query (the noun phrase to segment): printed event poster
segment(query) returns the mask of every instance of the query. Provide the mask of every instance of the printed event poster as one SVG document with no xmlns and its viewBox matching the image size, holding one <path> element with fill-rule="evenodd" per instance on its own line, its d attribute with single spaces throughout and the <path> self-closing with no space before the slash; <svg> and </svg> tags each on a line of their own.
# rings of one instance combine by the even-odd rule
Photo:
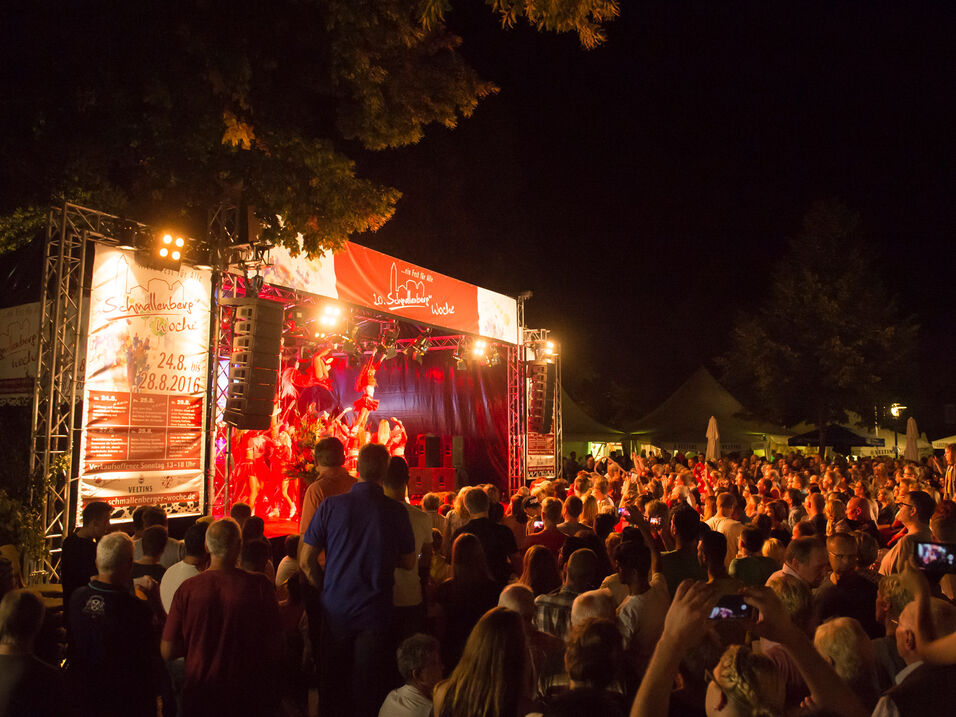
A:
<svg viewBox="0 0 956 717">
<path fill-rule="evenodd" d="M 32 400 L 36 375 L 39 328 L 40 306 L 39 301 L 8 308 L 0 309 L 0 403 Z"/>
<path fill-rule="evenodd" d="M 204 428 L 210 310 L 210 273 L 185 266 L 178 272 L 140 267 L 131 252 L 97 246 L 93 270 L 84 396 L 84 410 L 80 464 L 78 514 L 89 500 L 102 500 L 129 513 L 139 505 L 162 504 L 170 514 L 200 514 L 203 504 L 204 476 Z"/>
<path fill-rule="evenodd" d="M 554 433 L 540 434 L 529 430 L 527 436 L 527 473 L 529 478 L 537 478 L 545 476 L 556 477 Z"/>
</svg>

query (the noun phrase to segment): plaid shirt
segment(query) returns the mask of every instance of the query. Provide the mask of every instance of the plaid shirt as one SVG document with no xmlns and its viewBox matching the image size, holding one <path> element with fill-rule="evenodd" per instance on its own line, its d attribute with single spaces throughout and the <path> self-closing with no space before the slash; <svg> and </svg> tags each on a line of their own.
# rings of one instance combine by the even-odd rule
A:
<svg viewBox="0 0 956 717">
<path fill-rule="evenodd" d="M 549 633 L 562 640 L 566 638 L 570 623 L 572 603 L 580 593 L 565 585 L 551 593 L 539 595 L 535 600 L 536 612 L 536 624 L 539 630 Z"/>
</svg>

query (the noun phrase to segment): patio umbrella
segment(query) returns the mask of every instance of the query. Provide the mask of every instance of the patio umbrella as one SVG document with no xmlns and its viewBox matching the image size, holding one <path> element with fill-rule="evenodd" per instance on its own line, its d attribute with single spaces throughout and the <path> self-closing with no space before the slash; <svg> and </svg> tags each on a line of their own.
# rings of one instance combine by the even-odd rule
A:
<svg viewBox="0 0 956 717">
<path fill-rule="evenodd" d="M 706 461 L 716 461 L 720 456 L 720 438 L 718 430 L 716 418 L 711 415 L 706 432 L 707 446 L 705 456 Z"/>
<path fill-rule="evenodd" d="M 918 462 L 919 458 L 918 449 L 918 433 L 916 421 L 913 417 L 909 417 L 907 421 L 906 436 L 906 441 L 904 453 L 904 459 L 908 461 Z"/>
</svg>

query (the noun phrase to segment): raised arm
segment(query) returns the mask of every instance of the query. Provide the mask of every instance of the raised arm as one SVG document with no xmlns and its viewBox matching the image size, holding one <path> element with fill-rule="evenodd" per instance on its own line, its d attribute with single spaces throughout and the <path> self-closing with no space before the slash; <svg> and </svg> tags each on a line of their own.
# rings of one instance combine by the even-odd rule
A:
<svg viewBox="0 0 956 717">
<path fill-rule="evenodd" d="M 807 635 L 793 624 L 774 591 L 766 587 L 749 587 L 744 590 L 746 602 L 759 610 L 760 617 L 754 628 L 755 634 L 780 643 L 791 655 L 811 693 L 811 697 L 818 708 L 847 717 L 867 717 L 869 714 L 849 687 L 837 674 L 833 668 L 816 650 Z"/>
<path fill-rule="evenodd" d="M 717 592 L 711 585 L 686 579 L 678 587 L 666 617 L 661 638 L 657 644 L 631 708 L 630 717 L 643 717 L 650 715 L 657 717 L 667 717 L 671 691 L 682 658 L 690 648 L 697 644 L 706 631 L 707 616 L 717 600 Z"/>
</svg>

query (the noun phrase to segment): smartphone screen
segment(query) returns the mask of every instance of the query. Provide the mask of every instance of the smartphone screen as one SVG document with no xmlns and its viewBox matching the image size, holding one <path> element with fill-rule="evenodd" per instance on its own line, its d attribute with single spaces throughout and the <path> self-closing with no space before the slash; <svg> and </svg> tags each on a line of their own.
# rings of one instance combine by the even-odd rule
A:
<svg viewBox="0 0 956 717">
<path fill-rule="evenodd" d="M 709 619 L 745 619 L 753 617 L 756 611 L 754 607 L 746 603 L 742 595 L 738 594 L 734 594 L 721 597 L 709 615 Z"/>
<path fill-rule="evenodd" d="M 649 519 L 649 524 L 653 527 L 659 527 L 661 524 L 661 518 L 658 516 L 654 516 Z"/>
<path fill-rule="evenodd" d="M 917 566 L 927 572 L 939 574 L 956 573 L 956 544 L 949 543 L 927 542 L 915 542 L 914 554 Z"/>
<path fill-rule="evenodd" d="M 543 529 L 545 523 L 541 520 L 537 520 L 533 522 L 533 527 L 535 530 L 539 530 Z"/>
</svg>

